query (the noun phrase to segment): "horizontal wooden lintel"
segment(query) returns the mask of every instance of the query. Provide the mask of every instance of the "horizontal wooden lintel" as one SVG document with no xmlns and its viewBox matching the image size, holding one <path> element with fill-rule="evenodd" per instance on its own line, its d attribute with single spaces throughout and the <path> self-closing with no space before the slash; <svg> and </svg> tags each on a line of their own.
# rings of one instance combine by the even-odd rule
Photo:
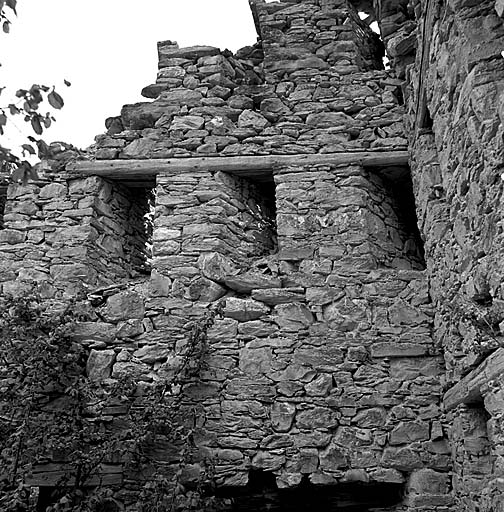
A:
<svg viewBox="0 0 504 512">
<path fill-rule="evenodd" d="M 281 167 L 319 165 L 333 165 L 356 164 L 368 167 L 406 166 L 408 162 L 408 151 L 362 151 L 360 152 L 348 152 L 317 154 L 276 155 L 212 157 L 198 157 L 159 159 L 112 160 L 78 161 L 67 164 L 66 168 L 68 172 L 84 175 L 96 175 L 112 179 L 125 180 L 142 180 L 166 172 L 215 171 L 227 172 L 246 177 L 271 174 L 272 169 L 281 171 Z"/>
<path fill-rule="evenodd" d="M 504 374 L 504 348 L 499 348 L 489 356 L 476 368 L 464 377 L 444 394 L 444 406 L 446 410 L 451 410 L 461 404 L 465 404 L 478 403 L 483 401 L 482 390 L 483 386 L 492 380 Z"/>
</svg>

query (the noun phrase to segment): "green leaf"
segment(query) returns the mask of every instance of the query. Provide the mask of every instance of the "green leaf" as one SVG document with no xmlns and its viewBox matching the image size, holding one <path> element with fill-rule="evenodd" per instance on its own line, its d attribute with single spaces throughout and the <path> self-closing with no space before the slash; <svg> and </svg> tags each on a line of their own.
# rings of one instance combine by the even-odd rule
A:
<svg viewBox="0 0 504 512">
<path fill-rule="evenodd" d="M 5 126 L 7 122 L 7 117 L 4 112 L 0 113 L 0 126 Z"/>
<path fill-rule="evenodd" d="M 10 31 L 10 23 L 7 19 L 3 24 L 3 32 L 5 33 L 9 33 Z"/>
<path fill-rule="evenodd" d="M 48 96 L 48 100 L 51 106 L 56 109 L 60 109 L 64 106 L 64 102 L 62 98 L 57 92 L 53 90 Z"/>
<path fill-rule="evenodd" d="M 41 135 L 43 131 L 40 120 L 38 115 L 34 115 L 31 119 L 31 125 L 34 131 L 37 135 Z"/>
</svg>

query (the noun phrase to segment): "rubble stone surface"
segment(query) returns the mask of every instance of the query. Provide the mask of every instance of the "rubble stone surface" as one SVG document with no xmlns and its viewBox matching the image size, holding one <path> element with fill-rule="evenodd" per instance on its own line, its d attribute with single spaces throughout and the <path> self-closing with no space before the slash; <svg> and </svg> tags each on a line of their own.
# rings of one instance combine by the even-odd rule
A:
<svg viewBox="0 0 504 512">
<path fill-rule="evenodd" d="M 0 288 L 3 294 L 19 294 L 36 289 L 45 300 L 66 300 L 86 290 L 98 320 L 76 324 L 74 338 L 89 349 L 88 376 L 97 383 L 133 376 L 146 386 L 176 374 L 190 325 L 218 304 L 222 313 L 208 330 L 208 347 L 200 378 L 181 387 L 185 398 L 198 412 L 197 448 L 213 461 L 217 489 L 237 488 L 248 497 L 252 475 L 267 475 L 283 493 L 313 485 L 313 492 L 353 488 L 353 505 L 360 503 L 354 485 L 400 490 L 394 503 L 368 502 L 363 510 L 406 512 L 495 512 L 503 510 L 503 343 L 504 321 L 502 190 L 504 63 L 503 1 L 450 0 L 442 4 L 427 0 L 294 0 L 275 2 L 252 0 L 251 5 L 260 41 L 233 54 L 206 45 L 180 49 L 172 40 L 158 43 L 159 69 L 156 81 L 142 91 L 149 101 L 124 106 L 118 117 L 107 120 L 108 133 L 97 136 L 95 149 L 86 155 L 90 170 L 95 162 L 145 162 L 157 170 L 147 178 L 132 171 L 123 175 L 87 176 L 58 161 L 50 163 L 61 172 L 47 172 L 35 183 L 0 188 Z M 247 173 L 244 156 L 316 155 L 324 159 L 335 154 L 355 154 L 351 163 L 279 164 Z M 112 465 L 109 472 L 128 482 L 119 495 L 127 511 L 135 511 L 135 475 L 129 469 Z M 361 153 L 394 154 L 408 148 L 410 165 L 363 165 Z M 174 449 L 161 439 L 155 453 L 159 462 L 175 465 Z M 204 163 L 220 156 L 236 163 L 233 172 L 206 169 Z M 198 163 L 183 172 L 169 167 L 176 158 Z M 382 39 L 367 25 L 376 18 Z M 47 483 L 47 467 L 34 470 Z M 384 49 L 390 62 L 385 70 L 382 59 Z"/>
</svg>

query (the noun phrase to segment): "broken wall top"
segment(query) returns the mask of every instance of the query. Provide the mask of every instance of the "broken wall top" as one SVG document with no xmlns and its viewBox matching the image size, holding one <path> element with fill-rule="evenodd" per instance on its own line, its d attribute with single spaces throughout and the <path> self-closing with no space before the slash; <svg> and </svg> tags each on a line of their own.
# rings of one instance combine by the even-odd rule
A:
<svg viewBox="0 0 504 512">
<path fill-rule="evenodd" d="M 170 40 L 158 43 L 159 69 L 156 83 L 146 87 L 142 93 L 153 101 L 124 106 L 119 117 L 107 119 L 108 134 L 97 137 L 96 159 L 135 159 L 230 155 L 307 154 L 349 151 L 405 149 L 406 143 L 403 132 L 400 80 L 395 79 L 392 72 L 383 70 L 381 41 L 359 17 L 355 8 L 345 0 L 314 2 L 252 2 L 252 8 L 260 36 L 258 44 L 240 50 L 235 54 L 207 46 L 181 48 Z"/>
</svg>

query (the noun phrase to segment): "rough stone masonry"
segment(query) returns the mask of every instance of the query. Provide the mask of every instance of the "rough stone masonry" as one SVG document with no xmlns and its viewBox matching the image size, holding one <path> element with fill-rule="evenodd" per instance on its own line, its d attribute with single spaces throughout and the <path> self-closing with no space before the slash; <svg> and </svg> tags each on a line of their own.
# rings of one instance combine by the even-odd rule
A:
<svg viewBox="0 0 504 512">
<path fill-rule="evenodd" d="M 119 116 L 107 119 L 107 130 L 85 154 L 62 150 L 41 180 L 26 186 L 11 184 L 0 200 L 0 287 L 5 295 L 37 290 L 47 300 L 65 301 L 81 291 L 101 296 L 98 321 L 79 323 L 74 337 L 89 348 L 88 377 L 108 385 L 127 373 L 148 384 L 173 375 L 187 336 L 187 324 L 221 300 L 224 314 L 211 327 L 205 372 L 183 390 L 188 402 L 198 410 L 198 447 L 213 460 L 216 487 L 248 495 L 251 477 L 259 474 L 277 488 L 272 510 L 288 510 L 281 497 L 302 487 L 312 493 L 334 493 L 325 510 L 504 512 L 504 226 L 502 217 L 504 109 L 504 3 L 500 0 L 250 0 L 259 42 L 234 54 L 207 46 L 180 48 L 172 41 L 158 43 L 159 69 L 156 82 L 142 90 L 148 101 L 124 106 Z M 133 512 L 136 476 L 117 465 L 110 468 L 116 498 Z M 35 467 L 32 486 L 51 486 L 54 465 Z M 363 12 L 379 23 L 381 39 L 358 14 Z M 264 510 L 264 502 L 250 502 L 234 510 Z M 162 445 L 157 452 L 160 462 L 171 463 Z M 361 502 L 374 489 L 376 501 Z M 152 233 L 146 218 L 153 211 Z M 384 51 L 391 64 L 384 70 Z"/>
</svg>

